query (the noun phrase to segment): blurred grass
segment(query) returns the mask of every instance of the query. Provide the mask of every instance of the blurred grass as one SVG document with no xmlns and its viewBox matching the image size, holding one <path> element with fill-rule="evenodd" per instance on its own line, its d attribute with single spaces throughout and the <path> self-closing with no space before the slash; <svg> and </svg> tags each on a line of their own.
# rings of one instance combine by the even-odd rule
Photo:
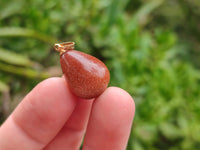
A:
<svg viewBox="0 0 200 150">
<path fill-rule="evenodd" d="M 22 98 L 29 91 L 39 82 L 44 79 L 56 75 L 61 75 L 57 68 L 59 68 L 58 54 L 53 51 L 53 44 L 58 41 L 76 41 L 76 49 L 93 55 L 105 62 L 109 69 L 111 74 L 111 86 L 118 86 L 128 91 L 133 97 L 136 103 L 136 114 L 127 150 L 155 150 L 164 149 L 177 150 L 181 149 L 186 150 L 195 150 L 200 148 L 200 137 L 198 133 L 200 132 L 200 117 L 200 70 L 199 72 L 200 46 L 199 42 L 200 36 L 199 20 L 200 12 L 200 2 L 196 0 L 191 1 L 187 0 L 172 0 L 168 1 L 160 0 L 151 0 L 147 1 L 141 0 L 123 0 L 125 1 L 115 0 L 108 1 L 86 0 L 67 1 L 61 0 L 31 0 L 27 1 L 23 0 L 11 0 L 7 1 L 0 1 L 0 85 L 1 99 L 0 120 L 3 121 L 8 114 Z"/>
</svg>

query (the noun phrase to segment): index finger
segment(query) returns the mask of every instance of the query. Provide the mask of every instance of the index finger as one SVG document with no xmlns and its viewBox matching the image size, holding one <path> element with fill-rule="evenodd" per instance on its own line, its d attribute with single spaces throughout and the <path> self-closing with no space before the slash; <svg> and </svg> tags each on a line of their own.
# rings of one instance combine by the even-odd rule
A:
<svg viewBox="0 0 200 150">
<path fill-rule="evenodd" d="M 7 120 L 0 128 L 0 149 L 5 150 L 10 149 L 31 150 L 39 150 L 43 148 L 47 144 L 50 142 L 63 126 L 68 118 L 69 118 L 75 107 L 77 98 L 71 94 L 67 88 L 66 83 L 63 78 L 51 78 L 42 82 L 33 89 L 24 99 L 10 116 Z"/>
</svg>

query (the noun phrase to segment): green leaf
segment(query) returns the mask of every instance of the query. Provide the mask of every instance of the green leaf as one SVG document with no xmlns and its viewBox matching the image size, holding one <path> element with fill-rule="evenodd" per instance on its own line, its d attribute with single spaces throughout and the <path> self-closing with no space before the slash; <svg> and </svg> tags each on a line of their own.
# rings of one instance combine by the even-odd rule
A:
<svg viewBox="0 0 200 150">
<path fill-rule="evenodd" d="M 9 90 L 9 86 L 5 83 L 0 80 L 0 92 L 5 92 Z"/>
<path fill-rule="evenodd" d="M 3 27 L 1 28 L 0 29 L 0 37 L 30 37 L 35 38 L 44 42 L 45 42 L 53 44 L 57 42 L 57 40 L 49 36 L 45 35 L 33 30 L 24 28 L 16 27 Z"/>
<path fill-rule="evenodd" d="M 20 1 L 15 1 L 7 2 L 7 3 L 6 7 L 2 7 L 0 10 L 0 20 L 4 19 L 20 12 L 21 8 L 22 10 L 24 6 L 24 1 L 22 1 L 18 0 Z"/>
<path fill-rule="evenodd" d="M 147 3 L 139 9 L 139 10 L 134 16 L 134 17 L 133 21 L 139 23 L 137 24 L 145 25 L 148 21 L 150 19 L 149 16 L 152 11 L 160 6 L 164 1 L 165 0 L 155 0 L 151 1 Z"/>
<path fill-rule="evenodd" d="M 50 75 L 49 74 L 45 72 L 41 72 L 36 70 L 31 69 L 22 67 L 17 67 L 15 66 L 2 63 L 0 63 L 0 70 L 10 73 L 22 76 L 29 78 L 33 78 L 33 79 L 37 78 L 41 78 L 44 79 L 50 77 Z"/>
<path fill-rule="evenodd" d="M 166 123 L 168 122 L 164 123 L 163 123 L 160 125 L 160 129 L 164 136 L 168 137 L 166 138 L 172 138 L 170 139 L 175 138 L 176 138 L 180 136 L 181 136 L 181 130 L 176 126 L 170 123 Z"/>
<path fill-rule="evenodd" d="M 31 66 L 32 62 L 33 63 L 28 57 L 9 51 L 11 50 L 4 49 L 0 47 L 0 60 L 7 63 L 15 65 L 27 66 Z"/>
</svg>

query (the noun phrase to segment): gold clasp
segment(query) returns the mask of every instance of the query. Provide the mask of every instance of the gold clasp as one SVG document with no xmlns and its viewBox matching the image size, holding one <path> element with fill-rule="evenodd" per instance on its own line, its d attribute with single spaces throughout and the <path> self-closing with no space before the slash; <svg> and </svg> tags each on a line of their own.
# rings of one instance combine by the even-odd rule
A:
<svg viewBox="0 0 200 150">
<path fill-rule="evenodd" d="M 60 56 L 61 55 L 65 52 L 69 50 L 74 50 L 74 48 L 75 42 L 63 42 L 65 43 L 60 43 L 54 44 L 54 49 L 59 52 L 60 52 Z"/>
</svg>

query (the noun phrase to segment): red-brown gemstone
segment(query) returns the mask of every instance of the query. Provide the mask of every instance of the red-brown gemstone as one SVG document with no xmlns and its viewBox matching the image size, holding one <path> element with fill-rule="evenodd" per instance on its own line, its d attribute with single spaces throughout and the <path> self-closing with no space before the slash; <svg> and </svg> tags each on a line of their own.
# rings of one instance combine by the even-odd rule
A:
<svg viewBox="0 0 200 150">
<path fill-rule="evenodd" d="M 68 50 L 61 55 L 60 58 L 61 67 L 70 89 L 76 96 L 87 99 L 94 98 L 100 95 L 107 87 L 110 79 L 110 75 L 109 71 L 105 65 L 105 64 L 95 57 L 92 56 L 79 51 L 73 50 Z"/>
</svg>

